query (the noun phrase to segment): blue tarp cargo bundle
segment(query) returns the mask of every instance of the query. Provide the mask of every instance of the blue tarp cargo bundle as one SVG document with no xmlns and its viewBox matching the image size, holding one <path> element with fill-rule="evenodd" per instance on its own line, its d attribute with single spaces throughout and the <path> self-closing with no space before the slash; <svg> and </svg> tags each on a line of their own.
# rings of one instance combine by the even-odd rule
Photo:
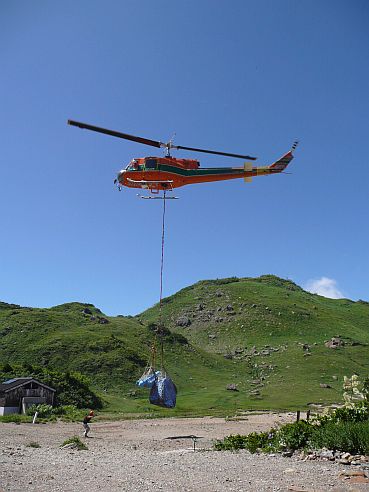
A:
<svg viewBox="0 0 369 492">
<path fill-rule="evenodd" d="M 155 370 L 151 365 L 142 375 L 136 382 L 137 387 L 147 388 L 151 389 L 155 381 L 155 378 L 160 375 L 160 371 L 155 371 Z"/>
<path fill-rule="evenodd" d="M 177 389 L 174 383 L 169 376 L 164 367 L 163 360 L 163 340 L 161 335 L 160 342 L 160 357 L 161 359 L 160 370 L 156 370 L 156 342 L 154 342 L 151 351 L 151 357 L 147 367 L 141 377 L 136 381 L 136 385 L 141 388 L 146 388 L 150 389 L 149 402 L 152 404 L 167 408 L 174 408 L 176 405 L 176 401 Z M 157 328 L 156 333 L 159 333 Z"/>
<path fill-rule="evenodd" d="M 150 403 L 156 405 L 167 408 L 174 408 L 176 404 L 176 398 L 177 390 L 175 385 L 171 379 L 164 370 L 157 377 L 156 375 L 155 381 L 151 389 L 149 399 Z"/>
</svg>

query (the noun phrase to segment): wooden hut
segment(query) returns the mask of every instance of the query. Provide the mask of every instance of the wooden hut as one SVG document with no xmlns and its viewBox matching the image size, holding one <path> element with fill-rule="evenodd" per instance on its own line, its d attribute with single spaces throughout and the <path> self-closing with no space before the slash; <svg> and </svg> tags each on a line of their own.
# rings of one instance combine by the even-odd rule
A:
<svg viewBox="0 0 369 492">
<path fill-rule="evenodd" d="M 42 383 L 31 377 L 26 377 L 24 378 L 16 378 L 10 379 L 0 384 L 0 415 L 4 415 L 14 413 L 25 413 L 28 407 L 34 404 L 38 404 L 43 403 L 53 405 L 55 393 L 56 390 Z"/>
</svg>

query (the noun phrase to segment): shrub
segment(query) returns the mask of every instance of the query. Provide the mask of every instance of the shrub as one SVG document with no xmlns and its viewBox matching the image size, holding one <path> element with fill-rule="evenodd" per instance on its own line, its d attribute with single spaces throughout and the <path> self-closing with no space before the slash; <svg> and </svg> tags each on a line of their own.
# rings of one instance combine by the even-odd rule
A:
<svg viewBox="0 0 369 492">
<path fill-rule="evenodd" d="M 313 435 L 311 437 L 310 443 L 313 448 L 317 449 L 325 447 L 334 451 L 338 450 L 344 452 L 348 452 L 353 455 L 358 454 L 369 455 L 369 421 L 365 422 L 330 422 L 320 427 L 315 428 Z"/>
<path fill-rule="evenodd" d="M 312 421 L 313 424 L 321 427 L 328 424 L 332 423 L 349 422 L 364 422 L 369 421 L 369 408 L 364 401 L 357 403 L 352 407 L 343 407 L 335 409 L 331 414 L 327 414 L 315 417 Z"/>
<path fill-rule="evenodd" d="M 168 337 L 167 341 L 174 344 L 177 343 L 181 345 L 188 345 L 189 343 L 187 338 L 181 334 L 177 333 L 173 333 Z"/>
<path fill-rule="evenodd" d="M 41 447 L 39 443 L 32 441 L 31 442 L 27 444 L 27 447 L 35 448 L 39 448 Z"/>
<path fill-rule="evenodd" d="M 231 435 L 226 437 L 222 440 L 217 440 L 214 444 L 214 450 L 228 450 L 235 451 L 241 449 L 247 449 L 249 452 L 254 453 L 260 451 L 264 452 L 268 452 L 274 449 L 274 442 L 275 434 L 273 428 L 269 433 L 267 432 L 258 433 L 254 432 L 244 436 L 240 435 Z"/>
<path fill-rule="evenodd" d="M 282 450 L 284 449 L 295 450 L 306 447 L 314 431 L 314 429 L 310 424 L 303 420 L 293 423 L 283 425 L 276 433 L 277 449 Z"/>
<path fill-rule="evenodd" d="M 247 436 L 243 436 L 238 434 L 236 435 L 231 435 L 226 437 L 222 440 L 219 440 L 215 441 L 214 445 L 214 449 L 219 451 L 222 450 L 230 450 L 234 451 L 235 450 L 244 449 L 245 447 L 245 440 Z"/>
<path fill-rule="evenodd" d="M 53 408 L 51 405 L 45 404 L 33 404 L 27 409 L 26 414 L 26 415 L 33 416 L 37 411 L 38 413 L 38 417 L 43 418 L 47 418 L 51 416 L 53 412 Z"/>
<path fill-rule="evenodd" d="M 82 410 L 73 405 L 61 405 L 63 406 L 56 407 L 54 408 L 52 414 L 58 417 L 62 417 L 63 420 L 74 420 L 81 419 L 83 412 Z"/>
<path fill-rule="evenodd" d="M 219 440 L 214 443 L 214 449 L 219 450 L 231 450 L 246 449 L 252 453 L 259 452 L 270 452 L 287 450 L 294 450 L 307 447 L 310 439 L 314 431 L 314 427 L 305 421 L 301 421 L 290 424 L 283 425 L 279 430 L 272 429 L 268 432 L 264 432 L 258 433 L 254 432 L 245 436 L 239 435 L 233 435 L 226 437 L 222 440 Z"/>
<path fill-rule="evenodd" d="M 259 433 L 253 432 L 246 436 L 245 448 L 250 452 L 253 453 L 260 451 L 267 452 L 274 448 L 274 435 L 273 431 L 269 432 L 263 432 Z"/>
<path fill-rule="evenodd" d="M 55 420 L 60 417 L 63 420 L 73 421 L 78 420 L 82 418 L 83 410 L 79 409 L 73 405 L 64 405 L 53 407 L 49 405 L 43 404 L 29 406 L 27 410 L 27 415 L 32 417 L 37 410 L 38 414 L 38 418 L 50 420 Z"/>
<path fill-rule="evenodd" d="M 369 408 L 362 402 L 355 405 L 355 407 L 351 408 L 344 407 L 336 409 L 334 413 L 332 414 L 331 419 L 334 422 L 363 422 L 369 420 Z"/>
</svg>

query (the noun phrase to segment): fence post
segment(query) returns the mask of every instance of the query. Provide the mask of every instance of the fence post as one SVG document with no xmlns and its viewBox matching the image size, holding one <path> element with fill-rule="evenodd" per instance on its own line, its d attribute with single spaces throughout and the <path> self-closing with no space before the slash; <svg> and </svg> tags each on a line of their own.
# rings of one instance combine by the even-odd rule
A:
<svg viewBox="0 0 369 492">
<path fill-rule="evenodd" d="M 300 410 L 298 410 L 297 413 L 296 417 L 296 421 L 297 423 L 300 419 Z"/>
</svg>

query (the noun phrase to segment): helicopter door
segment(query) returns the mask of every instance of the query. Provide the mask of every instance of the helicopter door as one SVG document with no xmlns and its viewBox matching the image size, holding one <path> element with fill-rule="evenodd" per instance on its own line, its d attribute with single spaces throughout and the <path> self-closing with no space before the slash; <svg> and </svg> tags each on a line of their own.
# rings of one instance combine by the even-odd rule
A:
<svg viewBox="0 0 369 492">
<path fill-rule="evenodd" d="M 153 158 L 149 158 L 145 160 L 145 170 L 157 170 L 157 159 Z"/>
</svg>

